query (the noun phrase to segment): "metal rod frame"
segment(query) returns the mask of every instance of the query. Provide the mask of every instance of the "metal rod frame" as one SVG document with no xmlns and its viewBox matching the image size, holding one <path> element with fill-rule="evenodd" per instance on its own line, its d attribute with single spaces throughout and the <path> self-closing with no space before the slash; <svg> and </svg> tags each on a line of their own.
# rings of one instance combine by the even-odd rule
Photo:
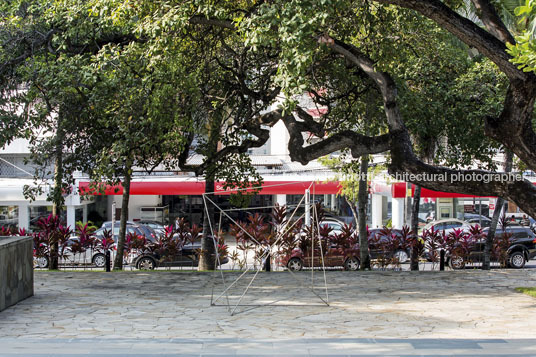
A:
<svg viewBox="0 0 536 357">
<path fill-rule="evenodd" d="M 241 305 L 242 300 L 246 295 L 262 268 L 262 264 L 259 265 L 239 299 L 237 303 L 232 308 L 229 299 L 229 290 L 239 282 L 251 269 L 250 265 L 231 283 L 227 286 L 224 276 L 220 260 L 219 253 L 216 257 L 224 289 L 215 299 L 214 294 L 217 270 L 214 271 L 212 291 L 210 304 L 213 306 L 222 306 L 215 303 L 221 299 L 225 294 L 227 304 L 223 306 L 226 306 L 232 317 L 239 306 L 271 306 L 271 303 L 263 304 L 253 304 Z M 314 259 L 311 260 L 311 282 L 310 287 L 306 282 L 299 278 L 291 269 L 286 269 L 298 283 L 309 290 L 321 300 L 323 304 L 320 306 L 329 306 L 329 298 L 322 243 L 318 235 L 317 240 L 319 245 L 324 281 L 325 298 L 315 291 L 314 286 Z M 261 262 L 266 259 L 285 234 L 289 232 L 299 220 L 294 221 L 289 228 L 289 224 L 293 218 L 305 197 L 304 195 L 281 230 L 277 232 L 276 239 L 272 244 L 267 247 L 260 257 Z M 211 199 L 206 196 L 215 193 L 203 193 L 203 199 L 205 207 L 205 211 L 208 216 L 208 204 L 212 204 L 220 213 L 220 226 L 223 215 L 236 225 L 257 244 L 262 246 L 250 233 L 245 230 L 232 218 L 227 213 L 228 210 L 224 210 L 220 207 Z M 319 233 L 318 213 L 316 209 L 316 205 L 313 205 L 314 216 L 317 224 L 317 236 Z M 213 237 L 215 237 L 214 228 L 211 221 L 211 217 L 208 217 L 209 226 Z M 313 234 L 311 243 L 312 251 L 314 251 L 315 234 Z M 218 243 L 214 240 L 216 253 L 218 253 Z M 308 191 L 312 185 L 314 191 L 314 182 L 309 186 Z M 273 208 L 276 206 L 271 206 L 263 208 Z M 304 213 L 299 218 L 304 217 Z"/>
</svg>

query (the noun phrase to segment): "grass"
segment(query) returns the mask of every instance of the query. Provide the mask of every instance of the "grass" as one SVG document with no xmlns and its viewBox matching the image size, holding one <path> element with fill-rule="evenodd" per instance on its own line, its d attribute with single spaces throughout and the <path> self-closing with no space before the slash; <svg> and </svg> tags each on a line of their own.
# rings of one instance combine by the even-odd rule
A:
<svg viewBox="0 0 536 357">
<path fill-rule="evenodd" d="M 528 295 L 536 298 L 536 287 L 519 287 L 515 289 L 517 291 Z"/>
</svg>

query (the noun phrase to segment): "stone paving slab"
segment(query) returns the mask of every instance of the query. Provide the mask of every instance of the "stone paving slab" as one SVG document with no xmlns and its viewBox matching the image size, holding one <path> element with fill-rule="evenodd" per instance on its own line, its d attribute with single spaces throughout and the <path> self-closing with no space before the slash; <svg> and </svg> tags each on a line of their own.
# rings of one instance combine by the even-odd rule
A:
<svg viewBox="0 0 536 357">
<path fill-rule="evenodd" d="M 288 272 L 260 273 L 233 316 L 229 312 L 224 299 L 217 302 L 223 306 L 210 306 L 212 293 L 218 294 L 225 290 L 220 278 L 214 274 L 176 271 L 103 273 L 99 272 L 35 272 L 35 296 L 0 313 L 0 356 L 25 355 L 29 356 L 82 354 L 103 355 L 241 355 L 454 355 L 536 355 L 536 299 L 516 292 L 515 287 L 536 285 L 536 269 L 522 270 L 495 270 L 488 272 L 478 270 L 435 272 L 327 272 L 329 306 L 324 305 L 306 286 L 302 286 Z M 248 275 L 229 290 L 229 301 L 236 304 L 253 275 Z M 325 291 L 320 288 L 323 278 L 320 273 L 315 273 L 317 286 L 315 290 L 321 296 Z M 238 273 L 225 273 L 225 281 L 232 282 Z M 311 275 L 310 271 L 296 275 L 305 282 Z"/>
</svg>

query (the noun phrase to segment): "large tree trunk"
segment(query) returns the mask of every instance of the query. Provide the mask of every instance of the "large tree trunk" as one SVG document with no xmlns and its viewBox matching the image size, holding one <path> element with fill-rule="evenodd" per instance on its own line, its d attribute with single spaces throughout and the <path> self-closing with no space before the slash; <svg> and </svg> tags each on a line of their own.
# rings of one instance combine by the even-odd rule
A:
<svg viewBox="0 0 536 357">
<path fill-rule="evenodd" d="M 418 218 L 420 206 L 421 186 L 416 185 L 413 200 L 413 204 L 411 216 L 411 229 L 418 239 Z M 419 254 L 417 245 L 417 241 L 415 241 L 412 248 L 411 255 L 410 269 L 413 271 L 419 271 Z"/>
<path fill-rule="evenodd" d="M 211 223 L 214 229 L 213 223 L 214 211 L 214 207 L 212 203 L 208 202 L 204 212 L 203 225 L 203 233 L 201 241 L 201 252 L 199 256 L 199 261 L 198 270 L 200 271 L 215 270 L 216 250 L 215 248 L 211 230 Z M 205 193 L 210 193 L 214 192 L 214 179 L 206 177 L 206 184 Z M 210 199 L 214 199 L 213 195 Z"/>
<path fill-rule="evenodd" d="M 371 269 L 368 242 L 368 237 L 366 223 L 366 217 L 368 198 L 368 186 L 367 177 L 369 160 L 368 156 L 364 156 L 361 158 L 359 187 L 358 196 L 358 223 L 359 235 L 360 257 L 361 264 L 360 265 L 360 270 Z"/>
<path fill-rule="evenodd" d="M 497 226 L 500 216 L 501 212 L 506 201 L 501 197 L 499 197 L 496 203 L 494 212 L 491 223 L 486 240 L 484 248 L 484 252 L 482 266 L 482 270 L 490 270 L 491 266 L 491 253 L 495 236 Z M 513 153 L 508 150 L 505 153 L 504 164 L 504 168 L 505 172 L 511 172 L 512 168 L 513 158 Z"/>
<path fill-rule="evenodd" d="M 55 141 L 55 154 L 54 187 L 52 193 L 52 199 L 53 203 L 52 212 L 53 216 L 61 218 L 64 199 L 63 198 L 62 186 L 63 178 L 63 150 L 64 132 L 61 117 L 58 117 L 58 126 Z M 50 259 L 49 270 L 57 270 L 59 266 L 59 245 L 57 241 L 51 244 L 50 249 Z"/>
<path fill-rule="evenodd" d="M 123 190 L 121 211 L 119 235 L 117 245 L 117 253 L 114 262 L 114 270 L 122 270 L 123 264 L 124 246 L 125 242 L 129 205 L 130 190 L 131 180 L 131 164 L 127 164 L 123 185 Z"/>
</svg>

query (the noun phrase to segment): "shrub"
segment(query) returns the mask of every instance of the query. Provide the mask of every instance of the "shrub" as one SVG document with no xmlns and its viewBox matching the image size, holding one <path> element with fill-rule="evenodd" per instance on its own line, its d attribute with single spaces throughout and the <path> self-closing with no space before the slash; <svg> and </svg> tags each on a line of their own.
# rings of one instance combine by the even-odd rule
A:
<svg viewBox="0 0 536 357">
<path fill-rule="evenodd" d="M 34 247 L 34 253 L 37 258 L 46 258 L 50 262 L 56 259 L 64 258 L 69 238 L 72 232 L 70 228 L 65 226 L 61 222 L 60 217 L 51 215 L 46 218 L 40 218 L 37 222 L 37 231 L 33 233 Z M 51 249 L 55 244 L 58 244 L 58 252 Z"/>
</svg>

